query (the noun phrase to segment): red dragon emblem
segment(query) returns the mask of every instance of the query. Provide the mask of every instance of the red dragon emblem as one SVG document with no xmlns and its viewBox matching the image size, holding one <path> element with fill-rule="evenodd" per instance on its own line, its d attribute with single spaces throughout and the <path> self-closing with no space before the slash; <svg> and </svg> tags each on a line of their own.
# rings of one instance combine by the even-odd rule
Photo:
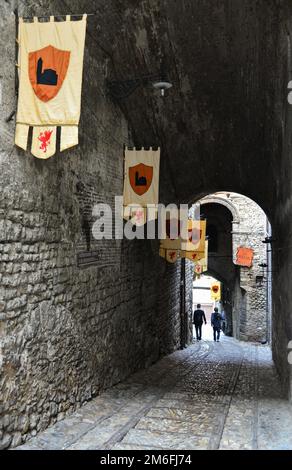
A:
<svg viewBox="0 0 292 470">
<path fill-rule="evenodd" d="M 50 146 L 50 139 L 53 132 L 53 130 L 49 131 L 47 131 L 41 132 L 39 136 L 38 135 L 38 139 L 41 143 L 40 150 L 41 150 L 45 153 L 47 152 L 47 148 L 49 144 Z"/>
</svg>

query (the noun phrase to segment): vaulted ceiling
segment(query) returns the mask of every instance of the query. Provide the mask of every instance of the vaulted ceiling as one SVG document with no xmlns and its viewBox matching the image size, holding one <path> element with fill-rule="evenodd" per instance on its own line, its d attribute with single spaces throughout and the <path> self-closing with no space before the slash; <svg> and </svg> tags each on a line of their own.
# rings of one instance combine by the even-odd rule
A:
<svg viewBox="0 0 292 470">
<path fill-rule="evenodd" d="M 220 190 L 236 191 L 254 199 L 269 212 L 279 191 L 279 177 L 282 148 L 282 120 L 287 102 L 287 29 L 291 22 L 292 10 L 287 1 L 267 0 L 120 0 L 116 0 L 101 14 L 108 19 L 108 30 L 95 26 L 92 31 L 110 56 L 108 74 L 110 79 L 126 79 L 159 72 L 161 61 L 165 63 L 169 79 L 174 85 L 163 100 L 150 88 L 138 89 L 120 104 L 130 123 L 136 145 L 147 145 L 160 144 L 163 150 L 161 190 L 164 200 L 174 199 L 182 201 L 190 201 L 201 195 Z"/>
</svg>

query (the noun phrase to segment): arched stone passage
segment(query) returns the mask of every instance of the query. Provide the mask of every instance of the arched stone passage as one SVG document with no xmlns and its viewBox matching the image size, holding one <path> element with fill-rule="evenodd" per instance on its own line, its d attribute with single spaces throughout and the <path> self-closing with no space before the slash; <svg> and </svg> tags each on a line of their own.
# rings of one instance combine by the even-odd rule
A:
<svg viewBox="0 0 292 470">
<path fill-rule="evenodd" d="M 234 204 L 227 199 L 216 195 L 210 195 L 200 200 L 200 205 L 201 207 L 205 205 L 206 204 L 212 204 L 210 203 L 220 204 L 226 207 L 232 214 L 233 220 L 232 218 L 233 223 L 239 224 L 239 216 L 238 211 Z"/>
<path fill-rule="evenodd" d="M 253 201 L 240 194 L 219 192 L 205 197 L 198 202 L 201 208 L 201 217 L 207 219 L 207 235 L 209 239 L 209 253 L 208 268 L 218 280 L 224 279 L 221 307 L 226 311 L 228 334 L 233 335 L 236 339 L 263 342 L 270 342 L 271 320 L 271 275 L 272 263 L 266 245 L 261 242 L 271 234 L 267 217 L 259 206 Z M 237 249 L 241 246 L 254 249 L 254 259 L 252 268 L 236 266 Z M 215 246 L 211 237 L 214 233 L 218 239 Z M 264 276 L 260 286 L 259 280 Z M 260 265 L 267 266 L 261 269 Z M 208 231 L 210 226 L 213 231 Z"/>
</svg>

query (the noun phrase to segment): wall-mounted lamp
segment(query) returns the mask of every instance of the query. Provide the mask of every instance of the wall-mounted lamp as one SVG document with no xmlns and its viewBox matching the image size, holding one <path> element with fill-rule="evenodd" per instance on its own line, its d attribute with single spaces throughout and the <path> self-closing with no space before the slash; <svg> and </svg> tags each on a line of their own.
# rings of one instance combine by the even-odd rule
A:
<svg viewBox="0 0 292 470">
<path fill-rule="evenodd" d="M 173 85 L 169 80 L 165 72 L 165 67 L 163 62 L 161 65 L 160 74 L 154 75 L 155 74 L 143 75 L 139 78 L 135 78 L 126 80 L 115 80 L 106 82 L 108 92 L 111 97 L 117 100 L 122 100 L 130 96 L 135 90 L 141 86 L 147 86 L 151 85 L 155 90 L 159 90 L 162 97 L 166 96 L 165 95 L 165 91 L 171 88 Z"/>
<path fill-rule="evenodd" d="M 155 89 L 160 90 L 161 96 L 164 97 L 165 95 L 165 91 L 169 89 L 173 86 L 170 82 L 166 81 L 156 81 L 158 82 L 153 82 L 152 85 L 154 88 Z"/>
<path fill-rule="evenodd" d="M 150 76 L 144 76 L 140 78 L 125 80 L 107 81 L 107 88 L 109 95 L 113 98 L 117 100 L 121 100 L 125 99 L 131 95 L 135 90 L 141 86 L 145 86 L 152 85 L 153 88 L 160 91 L 161 96 L 164 97 L 165 95 L 165 91 L 169 89 L 173 86 L 172 83 L 167 80 L 160 77 L 154 76 L 148 75 Z"/>
</svg>

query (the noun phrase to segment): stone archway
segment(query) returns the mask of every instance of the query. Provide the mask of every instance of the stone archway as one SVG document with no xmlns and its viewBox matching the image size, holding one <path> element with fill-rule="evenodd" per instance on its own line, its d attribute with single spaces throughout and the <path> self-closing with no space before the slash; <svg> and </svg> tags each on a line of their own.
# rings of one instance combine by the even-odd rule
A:
<svg viewBox="0 0 292 470">
<path fill-rule="evenodd" d="M 209 237 L 209 273 L 213 275 L 219 280 L 224 279 L 224 290 L 222 303 L 228 312 L 229 331 L 236 339 L 263 342 L 270 341 L 271 305 L 271 291 L 270 267 L 265 270 L 265 284 L 260 286 L 256 284 L 256 280 L 263 272 L 260 264 L 271 266 L 271 260 L 269 260 L 266 245 L 262 244 L 262 240 L 268 235 L 268 220 L 265 213 L 254 201 L 242 195 L 230 192 L 222 192 L 209 195 L 198 201 L 202 209 L 202 217 L 207 218 L 207 233 Z M 254 249 L 254 264 L 250 269 L 242 267 L 236 265 L 236 254 L 239 246 L 246 246 Z M 211 237 L 218 237 L 219 232 L 219 242 Z"/>
<path fill-rule="evenodd" d="M 203 206 L 203 205 L 213 203 L 220 204 L 226 207 L 232 214 L 233 218 L 233 222 L 234 224 L 238 224 L 240 220 L 238 211 L 234 204 L 232 204 L 232 202 L 225 198 L 218 196 L 215 194 L 213 195 L 207 196 L 200 200 L 200 205 Z"/>
</svg>

